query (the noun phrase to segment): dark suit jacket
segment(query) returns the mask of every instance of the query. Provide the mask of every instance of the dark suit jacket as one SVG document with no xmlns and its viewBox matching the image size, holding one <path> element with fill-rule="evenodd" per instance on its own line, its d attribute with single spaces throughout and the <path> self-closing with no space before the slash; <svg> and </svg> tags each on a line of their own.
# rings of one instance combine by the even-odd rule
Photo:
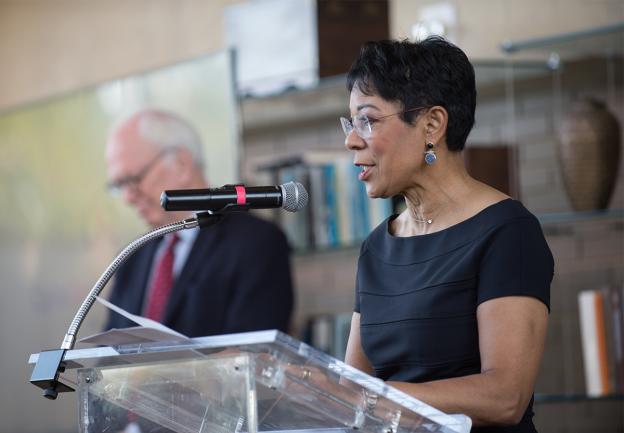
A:
<svg viewBox="0 0 624 433">
<path fill-rule="evenodd" d="M 184 265 L 174 284 L 163 321 L 165 325 L 190 337 L 269 329 L 288 330 L 293 304 L 293 293 L 289 257 L 289 248 L 284 234 L 273 224 L 244 213 L 234 213 L 227 216 L 217 225 L 200 230 Z M 149 274 L 159 241 L 155 240 L 145 245 L 120 268 L 116 275 L 110 301 L 134 314 L 141 314 Z M 137 326 L 117 313 L 111 312 L 105 329 Z"/>
</svg>

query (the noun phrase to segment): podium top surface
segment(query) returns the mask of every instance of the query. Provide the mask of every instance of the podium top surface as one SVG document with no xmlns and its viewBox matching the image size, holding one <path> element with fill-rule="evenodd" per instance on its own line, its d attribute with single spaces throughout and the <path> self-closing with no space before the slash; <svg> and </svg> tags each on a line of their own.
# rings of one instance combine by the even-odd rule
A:
<svg viewBox="0 0 624 433">
<path fill-rule="evenodd" d="M 211 359 L 241 355 L 254 357 L 256 363 L 266 365 L 258 374 L 258 383 L 276 379 L 263 376 L 266 371 L 276 370 L 282 376 L 304 381 L 313 376 L 317 382 L 315 391 L 325 395 L 333 394 L 339 388 L 349 388 L 348 392 L 374 399 L 376 404 L 378 399 L 405 409 L 419 420 L 424 420 L 431 426 L 426 430 L 453 433 L 470 432 L 471 420 L 463 415 L 448 415 L 388 385 L 381 380 L 368 375 L 279 331 L 263 331 L 195 338 L 181 341 L 165 341 L 102 347 L 84 348 L 67 351 L 65 355 L 66 369 L 60 379 L 69 384 L 77 385 L 76 373 L 85 369 L 111 369 L 138 366 L 161 365 L 174 362 Z M 29 360 L 29 364 L 36 364 L 40 354 L 31 354 Z M 269 383 L 268 388 L 273 388 Z"/>
</svg>

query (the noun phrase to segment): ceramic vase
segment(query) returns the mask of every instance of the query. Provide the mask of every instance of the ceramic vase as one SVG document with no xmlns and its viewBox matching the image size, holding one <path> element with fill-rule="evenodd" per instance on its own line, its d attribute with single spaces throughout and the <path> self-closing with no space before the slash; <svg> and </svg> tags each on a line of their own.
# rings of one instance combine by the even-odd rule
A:
<svg viewBox="0 0 624 433">
<path fill-rule="evenodd" d="M 572 207 L 576 211 L 584 211 L 606 209 L 615 186 L 619 162 L 621 133 L 618 120 L 607 108 L 605 104 L 597 99 L 586 98 L 574 103 L 571 110 L 562 120 L 558 136 L 558 155 L 565 188 Z"/>
</svg>

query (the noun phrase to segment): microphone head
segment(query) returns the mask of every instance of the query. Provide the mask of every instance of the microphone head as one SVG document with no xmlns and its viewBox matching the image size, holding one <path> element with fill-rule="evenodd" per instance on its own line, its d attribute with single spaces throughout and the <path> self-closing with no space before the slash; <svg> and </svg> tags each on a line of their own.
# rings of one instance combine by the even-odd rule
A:
<svg viewBox="0 0 624 433">
<path fill-rule="evenodd" d="M 282 192 L 282 206 L 286 211 L 295 212 L 300 210 L 306 206 L 308 202 L 308 193 L 301 183 L 291 181 L 279 186 Z"/>
</svg>

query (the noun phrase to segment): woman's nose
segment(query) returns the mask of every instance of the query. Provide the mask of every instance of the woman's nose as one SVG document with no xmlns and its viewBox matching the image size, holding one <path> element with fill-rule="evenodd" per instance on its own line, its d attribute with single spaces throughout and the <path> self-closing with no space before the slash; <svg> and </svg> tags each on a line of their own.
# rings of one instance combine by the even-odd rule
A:
<svg viewBox="0 0 624 433">
<path fill-rule="evenodd" d="M 345 138 L 345 142 L 344 142 L 346 149 L 350 150 L 354 150 L 363 148 L 366 144 L 362 138 L 356 133 L 355 129 L 352 129 L 349 133 Z"/>
</svg>

